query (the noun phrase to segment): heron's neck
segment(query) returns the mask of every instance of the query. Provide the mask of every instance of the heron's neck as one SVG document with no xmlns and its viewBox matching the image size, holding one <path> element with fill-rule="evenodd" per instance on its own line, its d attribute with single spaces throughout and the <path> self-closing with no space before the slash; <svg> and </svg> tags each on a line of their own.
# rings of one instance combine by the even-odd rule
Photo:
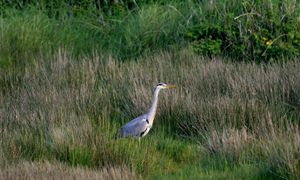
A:
<svg viewBox="0 0 300 180">
<path fill-rule="evenodd" d="M 157 90 L 156 88 L 153 94 L 152 100 L 152 104 L 149 110 L 148 115 L 149 124 L 152 125 L 153 123 L 153 122 L 156 112 L 158 100 L 158 96 L 160 89 L 157 88 Z"/>
</svg>

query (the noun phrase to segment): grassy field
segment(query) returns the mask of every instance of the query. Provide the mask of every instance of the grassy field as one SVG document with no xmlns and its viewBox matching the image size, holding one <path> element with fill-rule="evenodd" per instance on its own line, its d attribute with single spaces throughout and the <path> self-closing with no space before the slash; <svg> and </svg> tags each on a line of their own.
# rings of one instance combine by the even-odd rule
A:
<svg viewBox="0 0 300 180">
<path fill-rule="evenodd" d="M 65 171 L 68 177 L 88 176 L 92 177 L 117 177 L 124 173 L 130 180 L 131 177 L 151 179 L 159 178 L 163 179 L 236 178 L 288 178 L 295 179 L 299 177 L 299 160 L 300 136 L 299 132 L 300 64 L 297 60 L 282 64 L 259 65 L 248 63 L 238 64 L 219 59 L 210 60 L 180 52 L 178 56 L 168 53 L 161 53 L 134 61 L 121 63 L 111 58 L 102 58 L 98 55 L 75 62 L 65 51 L 60 51 L 48 59 L 38 59 L 33 67 L 24 70 L 23 76 L 7 73 L 1 75 L 1 144 L 1 177 L 13 179 L 24 175 L 29 177 L 60 178 Z M 149 106 L 152 88 L 159 80 L 176 84 L 179 88 L 160 93 L 158 113 L 152 130 L 141 142 L 131 139 L 113 140 L 113 136 L 121 124 L 146 111 Z"/>
<path fill-rule="evenodd" d="M 130 0 L 117 4 L 106 4 L 99 11 L 93 1 L 79 0 L 75 2 L 59 1 L 49 4 L 45 1 L 30 0 L 16 3 L 0 1 L 0 179 L 205 179 L 300 179 L 300 70 L 299 52 L 300 42 L 300 4 L 293 0 L 281 1 L 258 0 L 252 1 L 246 0 L 239 4 L 232 0 L 216 1 L 140 0 L 133 9 L 129 9 Z M 132 139 L 112 139 L 121 125 L 143 113 L 149 108 L 153 89 L 158 82 L 174 83 L 178 88 L 161 92 L 156 116 L 153 127 L 147 136 L 140 141 Z"/>
</svg>

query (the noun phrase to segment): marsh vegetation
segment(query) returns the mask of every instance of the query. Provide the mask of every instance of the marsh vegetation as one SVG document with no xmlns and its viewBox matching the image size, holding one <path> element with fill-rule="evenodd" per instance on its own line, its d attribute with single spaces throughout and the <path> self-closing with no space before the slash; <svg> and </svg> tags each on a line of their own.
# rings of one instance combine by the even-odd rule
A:
<svg viewBox="0 0 300 180">
<path fill-rule="evenodd" d="M 45 5 L 48 1 L 39 4 L 34 1 L 20 1 L 19 5 L 5 1 L 1 3 L 0 32 L 0 130 L 1 135 L 0 158 L 0 179 L 44 178 L 57 179 L 66 178 L 84 179 L 88 177 L 92 179 L 182 179 L 298 179 L 300 175 L 300 64 L 298 54 L 297 35 L 293 36 L 295 41 L 288 39 L 277 40 L 272 44 L 265 44 L 269 38 L 258 47 L 264 49 L 266 55 L 273 48 L 288 47 L 291 51 L 260 57 L 259 53 L 254 54 L 246 49 L 241 58 L 236 58 L 224 51 L 215 51 L 217 39 L 191 39 L 186 36 L 195 37 L 202 33 L 196 29 L 203 20 L 201 15 L 210 12 L 212 7 L 218 10 L 217 19 L 205 18 L 213 22 L 222 19 L 222 9 L 234 13 L 243 13 L 232 7 L 240 5 L 227 0 L 224 4 L 211 1 L 162 1 L 142 1 L 130 8 L 127 0 L 117 6 L 106 4 L 101 11 L 89 1 L 77 1 L 72 4 L 65 3 Z M 160 93 L 158 110 L 153 129 L 139 142 L 133 139 L 112 140 L 114 135 L 122 124 L 143 113 L 149 108 L 153 87 L 160 81 L 176 84 L 178 88 Z M 293 18 L 289 23 L 295 23 L 287 31 L 295 33 L 299 32 L 299 5 L 291 1 L 281 1 L 285 7 L 293 8 Z M 278 8 L 279 1 L 254 1 L 253 7 L 259 7 L 260 3 L 272 5 L 275 12 Z M 274 30 L 274 35 L 267 37 L 279 37 L 281 31 Z M 254 30 L 258 30 L 259 24 L 253 24 Z"/>
</svg>

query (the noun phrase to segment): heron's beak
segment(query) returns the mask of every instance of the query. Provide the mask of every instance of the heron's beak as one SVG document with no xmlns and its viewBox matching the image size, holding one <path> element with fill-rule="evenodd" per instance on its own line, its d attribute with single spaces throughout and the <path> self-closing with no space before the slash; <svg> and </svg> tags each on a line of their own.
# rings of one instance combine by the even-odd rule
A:
<svg viewBox="0 0 300 180">
<path fill-rule="evenodd" d="M 174 85 L 167 85 L 166 88 L 176 88 L 176 86 Z"/>
</svg>

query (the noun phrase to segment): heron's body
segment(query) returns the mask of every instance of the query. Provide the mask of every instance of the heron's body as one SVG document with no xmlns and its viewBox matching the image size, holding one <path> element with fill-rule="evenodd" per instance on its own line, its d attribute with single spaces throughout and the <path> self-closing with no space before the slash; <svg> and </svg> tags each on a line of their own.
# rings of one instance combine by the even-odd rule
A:
<svg viewBox="0 0 300 180">
<path fill-rule="evenodd" d="M 132 120 L 123 126 L 121 128 L 119 132 L 120 137 L 132 137 L 139 138 L 145 136 L 149 131 L 152 126 L 149 124 L 149 120 L 147 118 L 147 114 L 144 114 Z"/>
<path fill-rule="evenodd" d="M 175 86 L 164 84 L 166 83 L 159 83 L 156 87 L 156 88 L 154 92 L 152 100 L 152 104 L 148 112 L 132 120 L 120 128 L 119 133 L 118 132 L 119 137 L 130 137 L 139 138 L 143 137 L 148 133 L 151 128 L 153 124 L 154 119 L 156 112 L 158 100 L 158 95 L 161 89 L 170 88 L 174 88 Z"/>
</svg>

